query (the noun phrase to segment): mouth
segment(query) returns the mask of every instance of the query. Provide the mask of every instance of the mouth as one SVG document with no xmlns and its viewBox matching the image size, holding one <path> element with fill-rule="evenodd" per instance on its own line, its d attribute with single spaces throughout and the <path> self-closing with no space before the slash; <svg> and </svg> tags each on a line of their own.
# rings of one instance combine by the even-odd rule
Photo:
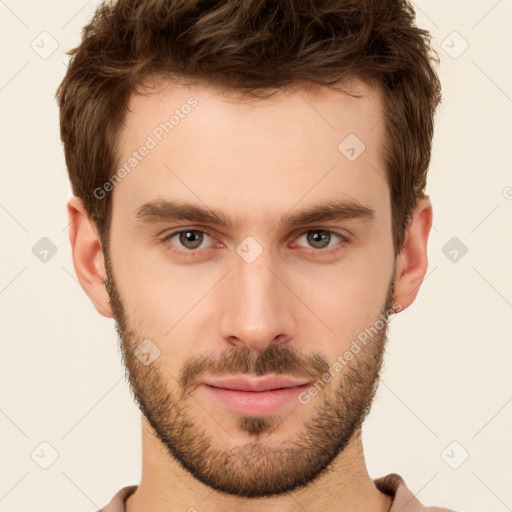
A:
<svg viewBox="0 0 512 512">
<path fill-rule="evenodd" d="M 253 378 L 245 377 L 230 377 L 222 379 L 206 379 L 203 383 L 212 387 L 224 389 L 243 391 L 249 391 L 258 392 L 289 388 L 302 386 L 311 383 L 306 379 L 300 379 L 296 378 L 270 375 L 269 376 Z"/>
<path fill-rule="evenodd" d="M 296 400 L 299 394 L 310 386 L 311 382 L 305 379 L 301 379 L 278 376 L 269 376 L 257 378 L 234 377 L 223 379 L 209 379 L 202 382 L 201 387 L 224 408 L 236 414 L 250 416 L 261 416 L 273 414 Z"/>
</svg>

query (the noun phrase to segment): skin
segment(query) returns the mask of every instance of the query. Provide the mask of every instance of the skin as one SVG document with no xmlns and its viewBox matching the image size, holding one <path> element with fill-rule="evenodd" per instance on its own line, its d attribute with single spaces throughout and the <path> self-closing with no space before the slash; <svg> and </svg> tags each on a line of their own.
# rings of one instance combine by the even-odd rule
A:
<svg viewBox="0 0 512 512">
<path fill-rule="evenodd" d="M 142 412 L 143 463 L 140 487 L 127 501 L 127 512 L 200 510 L 287 511 L 332 509 L 383 512 L 389 510 L 392 499 L 378 490 L 367 472 L 361 439 L 361 424 L 370 407 L 379 374 L 386 338 L 387 320 L 376 336 L 306 405 L 295 400 L 269 417 L 242 416 L 223 409 L 198 383 L 207 376 L 274 374 L 320 378 L 361 332 L 392 307 L 401 312 L 414 301 L 427 269 L 427 244 L 433 217 L 430 198 L 420 198 L 408 227 L 402 252 L 395 258 L 392 240 L 390 191 L 382 156 L 384 135 L 379 93 L 367 84 L 352 82 L 358 98 L 323 87 L 301 87 L 264 100 L 243 101 L 203 85 L 177 86 L 168 82 L 155 84 L 147 95 L 133 95 L 119 139 L 119 165 L 125 162 L 161 122 L 193 96 L 199 104 L 112 189 L 113 211 L 109 252 L 106 261 L 97 230 L 76 196 L 68 202 L 73 260 L 79 281 L 100 314 L 115 319 L 131 387 Z M 140 221 L 135 214 L 144 203 L 163 199 L 177 201 L 220 212 L 231 221 L 231 227 L 187 220 Z M 280 218 L 335 199 L 359 201 L 373 210 L 374 218 L 330 219 L 292 227 L 277 223 Z M 366 150 L 352 163 L 337 148 L 348 134 L 355 134 L 365 143 Z M 208 230 L 195 257 L 178 236 L 163 240 L 178 230 Z M 147 367 L 135 356 L 135 349 L 146 338 L 161 352 Z M 263 252 L 249 264 L 236 250 L 249 235 Z M 318 240 L 319 232 L 329 243 L 321 249 Z M 331 230 L 347 238 L 329 237 L 324 230 Z"/>
</svg>

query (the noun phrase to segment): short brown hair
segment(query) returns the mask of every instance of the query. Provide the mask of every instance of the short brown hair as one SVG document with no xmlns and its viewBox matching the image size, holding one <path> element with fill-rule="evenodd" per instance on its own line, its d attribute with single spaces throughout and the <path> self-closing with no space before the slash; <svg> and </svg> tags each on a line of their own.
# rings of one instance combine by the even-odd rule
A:
<svg viewBox="0 0 512 512">
<path fill-rule="evenodd" d="M 130 97 L 147 81 L 156 77 L 176 77 L 184 81 L 204 83 L 247 97 L 262 98 L 300 82 L 334 87 L 351 79 L 357 79 L 377 87 L 381 94 L 385 137 L 384 150 L 386 170 L 391 190 L 393 241 L 396 255 L 402 250 L 406 228 L 417 200 L 425 194 L 427 170 L 430 162 L 435 110 L 441 99 L 440 81 L 432 64 L 440 59 L 431 47 L 429 32 L 414 26 L 415 12 L 408 0 L 120 0 L 101 4 L 90 22 L 84 28 L 81 44 L 70 51 L 69 68 L 56 94 L 60 109 L 60 127 L 68 171 L 74 194 L 82 199 L 86 210 L 97 226 L 105 248 L 108 244 L 111 214 L 111 194 L 99 200 L 93 191 L 111 178 L 118 164 L 115 149 Z"/>
</svg>

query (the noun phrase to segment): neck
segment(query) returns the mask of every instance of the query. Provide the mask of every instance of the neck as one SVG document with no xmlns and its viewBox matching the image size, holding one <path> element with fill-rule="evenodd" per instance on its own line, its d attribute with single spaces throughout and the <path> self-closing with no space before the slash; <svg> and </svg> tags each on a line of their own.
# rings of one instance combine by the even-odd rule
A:
<svg viewBox="0 0 512 512">
<path fill-rule="evenodd" d="M 378 490 L 368 474 L 364 458 L 361 436 L 361 430 L 357 431 L 345 449 L 332 464 L 329 470 L 305 487 L 274 497 L 250 499 L 223 494 L 206 486 L 181 467 L 168 453 L 147 423 L 143 419 L 142 426 L 142 448 L 143 458 L 141 482 L 136 491 L 126 502 L 126 512 L 181 512 L 185 511 L 194 512 L 206 509 L 210 512 L 224 512 L 234 510 L 241 512 L 301 512 L 305 510 L 319 512 L 331 512 L 335 503 L 337 510 L 349 510 L 353 512 L 388 512 L 392 499 Z"/>
</svg>

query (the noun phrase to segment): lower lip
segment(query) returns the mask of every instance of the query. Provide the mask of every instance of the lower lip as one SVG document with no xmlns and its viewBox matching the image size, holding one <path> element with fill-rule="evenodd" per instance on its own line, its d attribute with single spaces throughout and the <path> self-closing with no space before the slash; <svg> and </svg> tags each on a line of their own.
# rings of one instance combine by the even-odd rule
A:
<svg viewBox="0 0 512 512">
<path fill-rule="evenodd" d="M 259 392 L 234 390 L 217 388 L 203 383 L 203 387 L 231 412 L 248 416 L 259 416 L 272 414 L 276 412 L 287 404 L 297 399 L 298 395 L 309 387 L 310 383 L 301 386 L 264 391 Z"/>
</svg>

